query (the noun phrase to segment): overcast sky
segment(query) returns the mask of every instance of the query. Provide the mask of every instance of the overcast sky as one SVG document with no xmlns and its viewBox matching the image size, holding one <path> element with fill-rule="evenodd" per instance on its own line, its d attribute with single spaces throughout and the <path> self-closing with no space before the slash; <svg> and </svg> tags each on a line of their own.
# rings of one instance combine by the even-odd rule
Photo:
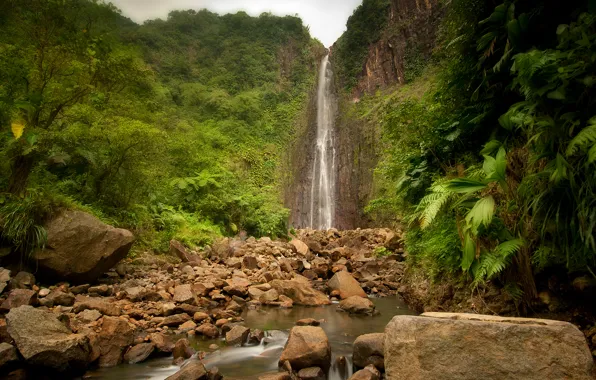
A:
<svg viewBox="0 0 596 380">
<path fill-rule="evenodd" d="M 328 47 L 332 45 L 344 31 L 347 19 L 363 0 L 108 0 L 121 9 L 124 15 L 139 23 L 149 19 L 161 18 L 165 19 L 170 10 L 201 9 L 205 8 L 221 14 L 234 13 L 239 10 L 243 10 L 252 15 L 258 15 L 264 12 L 269 12 L 279 15 L 293 15 L 298 14 L 310 28 L 311 35 L 319 39 Z"/>
</svg>

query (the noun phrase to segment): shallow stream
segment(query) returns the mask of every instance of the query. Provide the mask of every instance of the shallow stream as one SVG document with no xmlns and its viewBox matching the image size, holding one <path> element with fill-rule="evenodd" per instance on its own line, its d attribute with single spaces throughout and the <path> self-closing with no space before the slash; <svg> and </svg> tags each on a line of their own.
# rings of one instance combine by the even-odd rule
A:
<svg viewBox="0 0 596 380">
<path fill-rule="evenodd" d="M 321 326 L 327 334 L 331 347 L 333 364 L 337 356 L 346 356 L 347 362 L 345 366 L 332 365 L 328 380 L 345 380 L 352 374 L 351 358 L 353 341 L 360 335 L 377 332 L 383 332 L 386 325 L 395 315 L 414 314 L 399 298 L 393 297 L 372 299 L 380 314 L 375 316 L 353 316 L 336 311 L 337 304 L 323 307 L 309 307 L 295 306 L 291 309 L 270 308 L 266 307 L 258 310 L 246 310 L 242 316 L 245 320 L 245 324 L 248 328 L 266 330 L 267 338 L 259 345 L 240 347 L 226 347 L 223 339 L 209 340 L 195 339 L 192 343 L 199 350 L 208 351 L 208 346 L 214 343 L 221 346 L 220 350 L 207 355 L 203 361 L 207 368 L 218 367 L 225 379 L 240 379 L 255 380 L 261 375 L 268 372 L 277 371 L 278 360 L 287 339 L 289 330 L 294 326 L 296 321 L 305 318 L 323 319 Z M 143 363 L 130 365 L 125 364 L 112 368 L 102 369 L 88 373 L 85 377 L 89 379 L 116 379 L 120 380 L 145 379 L 161 380 L 175 373 L 180 367 L 172 365 L 172 357 L 164 357 L 149 360 Z"/>
</svg>

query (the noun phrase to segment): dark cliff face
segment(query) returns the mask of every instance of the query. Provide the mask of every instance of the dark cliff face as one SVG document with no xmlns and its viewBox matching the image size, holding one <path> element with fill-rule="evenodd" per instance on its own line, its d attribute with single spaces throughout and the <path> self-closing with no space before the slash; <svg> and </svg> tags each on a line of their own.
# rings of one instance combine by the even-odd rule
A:
<svg viewBox="0 0 596 380">
<path fill-rule="evenodd" d="M 373 93 L 378 89 L 383 89 L 394 84 L 404 84 L 417 63 L 429 58 L 435 45 L 436 37 L 440 20 L 443 14 L 443 7 L 438 0 L 391 0 L 388 25 L 383 32 L 379 41 L 369 46 L 369 53 L 358 82 L 352 92 L 353 98 L 358 98 L 366 93 Z"/>
<path fill-rule="evenodd" d="M 375 191 L 373 174 L 382 150 L 380 141 L 381 131 L 376 122 L 364 119 L 353 111 L 355 104 L 363 94 L 372 94 L 387 87 L 404 84 L 415 72 L 417 62 L 422 63 L 430 57 L 435 46 L 439 24 L 444 11 L 438 0 L 391 0 L 389 20 L 379 40 L 369 46 L 369 53 L 355 88 L 348 94 L 338 86 L 338 92 L 345 94 L 341 97 L 336 125 L 338 148 L 336 227 L 342 229 L 351 229 L 359 227 L 371 227 L 371 220 L 364 214 L 364 208 L 371 199 Z"/>
</svg>

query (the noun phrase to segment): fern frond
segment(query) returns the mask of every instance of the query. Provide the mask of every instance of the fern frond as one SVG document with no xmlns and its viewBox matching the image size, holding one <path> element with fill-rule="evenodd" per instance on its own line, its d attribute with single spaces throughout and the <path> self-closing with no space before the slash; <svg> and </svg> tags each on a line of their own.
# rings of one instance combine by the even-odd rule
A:
<svg viewBox="0 0 596 380">
<path fill-rule="evenodd" d="M 477 235 L 479 226 L 483 225 L 487 227 L 491 224 L 493 217 L 495 209 L 495 202 L 493 196 L 487 196 L 477 201 L 473 207 L 468 213 L 465 218 L 468 225 L 474 235 Z"/>
<path fill-rule="evenodd" d="M 596 142 L 596 116 L 589 120 L 589 125 L 582 129 L 571 141 L 568 146 L 566 150 L 566 155 L 571 156 L 575 154 L 579 149 L 587 147 L 595 142 Z"/>
</svg>

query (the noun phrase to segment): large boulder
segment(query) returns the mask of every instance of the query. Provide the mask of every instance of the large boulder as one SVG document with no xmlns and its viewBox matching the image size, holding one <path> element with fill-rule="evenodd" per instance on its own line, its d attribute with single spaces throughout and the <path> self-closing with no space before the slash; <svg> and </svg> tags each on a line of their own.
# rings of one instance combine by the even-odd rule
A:
<svg viewBox="0 0 596 380">
<path fill-rule="evenodd" d="M 342 300 L 353 296 L 357 296 L 366 298 L 367 296 L 363 289 L 361 287 L 357 280 L 354 279 L 351 274 L 345 271 L 339 271 L 328 281 L 328 285 L 331 290 L 337 290 Z"/>
<path fill-rule="evenodd" d="M 29 306 L 21 306 L 11 310 L 7 315 L 8 332 L 15 343 L 20 353 L 29 365 L 47 367 L 60 372 L 76 373 L 85 372 L 91 350 L 88 338 L 81 334 L 73 334 L 53 313 Z"/>
<path fill-rule="evenodd" d="M 289 297 L 294 303 L 300 305 L 315 306 L 326 305 L 331 303 L 327 296 L 321 292 L 316 290 L 308 283 L 296 280 L 274 280 L 270 283 L 272 288 L 276 290 L 278 294 Z"/>
<path fill-rule="evenodd" d="M 592 356 L 582 333 L 571 323 L 540 319 L 510 318 L 471 314 L 437 313 L 425 313 L 421 316 L 397 316 L 386 326 L 384 343 L 386 378 L 391 379 L 431 380 L 435 379 L 448 380 L 507 380 L 522 379 L 526 380 L 563 379 L 587 380 L 594 378 L 594 365 Z"/>
<path fill-rule="evenodd" d="M 250 329 L 244 326 L 236 325 L 230 330 L 225 334 L 226 341 L 228 345 L 244 345 L 248 338 L 250 331 Z"/>
<path fill-rule="evenodd" d="M 127 255 L 134 241 L 134 236 L 130 231 L 109 226 L 93 216 L 84 212 L 69 210 L 61 213 L 46 224 L 47 236 L 46 247 L 33 253 L 32 259 L 40 269 L 40 273 L 46 276 L 75 283 L 87 283 L 92 282 L 115 265 Z"/>
<path fill-rule="evenodd" d="M 179 371 L 172 375 L 166 378 L 166 380 L 206 380 L 209 378 L 208 373 L 204 366 L 200 361 L 196 360 L 191 360 L 184 365 Z"/>
<path fill-rule="evenodd" d="M 370 334 L 365 334 L 358 337 L 353 344 L 353 364 L 358 368 L 363 368 L 371 364 L 380 370 L 384 369 L 384 333 L 372 333 Z"/>
<path fill-rule="evenodd" d="M 98 336 L 98 343 L 100 352 L 99 363 L 100 367 L 109 367 L 117 365 L 121 363 L 126 349 L 133 343 L 134 337 L 134 330 L 126 320 L 116 317 L 106 317 L 103 317 L 102 328 Z"/>
<path fill-rule="evenodd" d="M 331 354 L 329 341 L 324 331 L 321 327 L 307 326 L 296 326 L 291 329 L 288 340 L 286 344 L 279 360 L 280 365 L 288 360 L 292 369 L 298 371 L 303 368 L 318 367 L 328 370 L 330 366 Z"/>
<path fill-rule="evenodd" d="M 375 307 L 373 302 L 366 298 L 363 298 L 359 296 L 353 296 L 341 301 L 338 307 L 342 310 L 347 312 L 351 314 L 373 314 L 375 310 Z"/>
</svg>

